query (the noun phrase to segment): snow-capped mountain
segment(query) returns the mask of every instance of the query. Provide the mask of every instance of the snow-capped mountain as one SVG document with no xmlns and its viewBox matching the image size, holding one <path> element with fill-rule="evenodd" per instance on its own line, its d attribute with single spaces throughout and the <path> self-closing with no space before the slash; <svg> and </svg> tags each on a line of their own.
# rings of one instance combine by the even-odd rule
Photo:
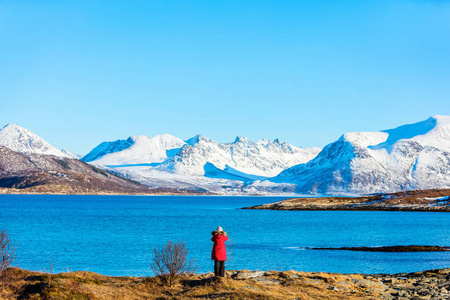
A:
<svg viewBox="0 0 450 300">
<path fill-rule="evenodd" d="M 397 128 L 378 132 L 360 132 L 346 133 L 335 142 L 328 145 L 311 161 L 287 169 L 271 180 L 277 183 L 292 183 L 297 185 L 296 191 L 300 193 L 318 193 L 322 194 L 390 192 L 415 189 L 450 188 L 450 116 L 435 116 L 421 122 L 402 126 Z"/>
<path fill-rule="evenodd" d="M 69 157 L 69 156 L 51 145 L 43 139 L 29 130 L 21 127 L 16 124 L 9 124 L 0 130 L 0 146 L 4 146 L 14 151 L 22 153 L 40 154 L 53 155 L 63 157 Z"/>
<path fill-rule="evenodd" d="M 132 136 L 125 140 L 119 140 L 112 142 L 103 142 L 82 158 L 83 161 L 95 164 L 109 166 L 118 166 L 129 165 L 148 164 L 148 165 L 161 163 L 178 152 L 186 143 L 182 140 L 168 134 L 163 134 L 150 137 L 144 135 L 138 136 Z"/>
</svg>

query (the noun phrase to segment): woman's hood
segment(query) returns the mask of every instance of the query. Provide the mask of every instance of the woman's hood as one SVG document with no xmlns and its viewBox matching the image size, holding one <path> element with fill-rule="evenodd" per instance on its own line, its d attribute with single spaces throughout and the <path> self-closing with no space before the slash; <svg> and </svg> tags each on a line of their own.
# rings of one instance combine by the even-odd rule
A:
<svg viewBox="0 0 450 300">
<path fill-rule="evenodd" d="M 214 231 L 213 230 L 212 235 L 216 235 L 221 234 L 219 235 L 227 236 L 227 233 L 223 231 Z"/>
</svg>

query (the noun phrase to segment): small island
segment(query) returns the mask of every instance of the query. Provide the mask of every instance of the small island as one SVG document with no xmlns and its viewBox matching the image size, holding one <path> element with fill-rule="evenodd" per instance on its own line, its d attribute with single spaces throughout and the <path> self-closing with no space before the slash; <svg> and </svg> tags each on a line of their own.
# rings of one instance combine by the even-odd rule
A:
<svg viewBox="0 0 450 300">
<path fill-rule="evenodd" d="M 421 245 L 414 245 L 402 246 L 390 246 L 368 247 L 333 247 L 313 248 L 307 247 L 306 250 L 334 250 L 352 251 L 375 252 L 437 252 L 450 251 L 450 247 Z"/>
<path fill-rule="evenodd" d="M 429 190 L 418 190 L 402 192 L 381 194 L 355 197 L 342 197 L 338 196 L 324 197 L 314 197 L 294 198 L 271 203 L 243 208 L 244 209 L 286 210 L 338 210 L 361 211 L 419 211 L 442 212 L 450 212 L 450 189 L 433 189 Z"/>
</svg>

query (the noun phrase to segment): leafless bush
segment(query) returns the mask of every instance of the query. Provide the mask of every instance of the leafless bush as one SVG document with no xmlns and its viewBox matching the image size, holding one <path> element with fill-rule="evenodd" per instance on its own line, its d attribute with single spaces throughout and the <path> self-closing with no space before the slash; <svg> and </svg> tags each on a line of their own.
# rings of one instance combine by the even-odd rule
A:
<svg viewBox="0 0 450 300">
<path fill-rule="evenodd" d="M 13 262 L 14 262 L 15 258 L 16 245 L 12 242 L 6 230 L 2 229 L 0 233 L 0 278 L 2 277 L 3 271 L 10 267 Z"/>
<path fill-rule="evenodd" d="M 54 268 L 54 264 L 50 260 L 49 266 L 44 272 L 46 276 L 46 281 L 47 287 L 51 287 L 52 285 L 52 277 Z"/>
<path fill-rule="evenodd" d="M 185 242 L 181 242 L 179 241 L 175 243 L 169 240 L 167 244 L 160 248 L 153 248 L 154 256 L 151 265 L 152 270 L 161 280 L 162 284 L 166 284 L 172 286 L 177 277 L 194 273 L 197 268 L 194 264 L 194 260 L 186 258 L 189 252 L 185 246 Z"/>
</svg>

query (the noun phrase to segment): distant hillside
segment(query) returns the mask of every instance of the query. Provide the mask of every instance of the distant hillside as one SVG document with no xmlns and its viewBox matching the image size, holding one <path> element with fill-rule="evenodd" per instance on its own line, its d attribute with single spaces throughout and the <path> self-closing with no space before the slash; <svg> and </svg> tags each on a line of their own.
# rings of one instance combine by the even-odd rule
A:
<svg viewBox="0 0 450 300">
<path fill-rule="evenodd" d="M 4 188 L 3 193 L 11 192 L 13 189 L 15 192 L 48 193 L 61 193 L 65 194 L 80 193 L 143 193 L 147 194 L 152 193 L 183 193 L 184 191 L 165 189 L 153 189 L 147 186 L 120 177 L 85 163 L 79 160 L 50 155 L 18 153 L 6 147 L 0 146 L 0 188 Z"/>
</svg>

